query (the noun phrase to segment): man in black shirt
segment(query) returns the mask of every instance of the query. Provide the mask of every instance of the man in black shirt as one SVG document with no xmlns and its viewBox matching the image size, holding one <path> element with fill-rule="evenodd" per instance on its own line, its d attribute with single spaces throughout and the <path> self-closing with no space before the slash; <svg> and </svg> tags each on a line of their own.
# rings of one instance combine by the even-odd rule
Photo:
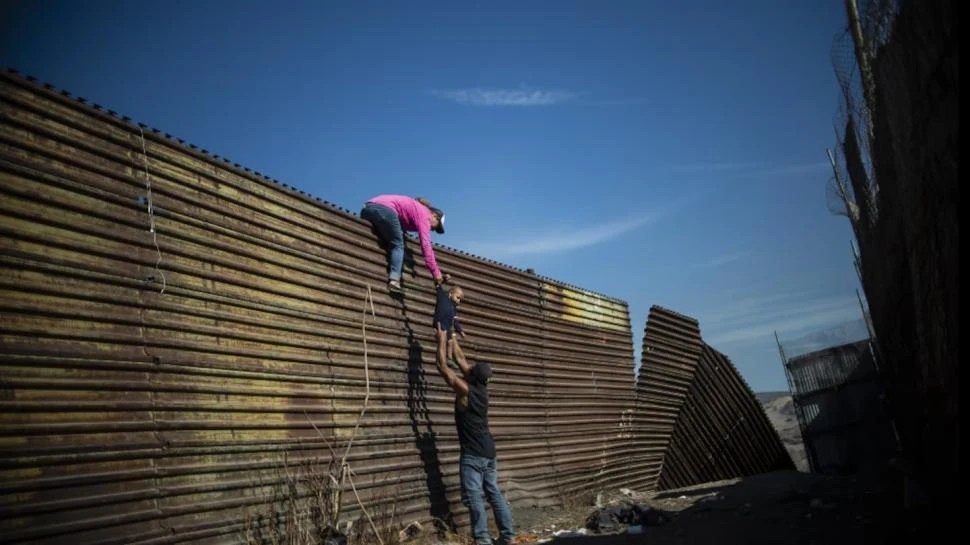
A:
<svg viewBox="0 0 970 545">
<path fill-rule="evenodd" d="M 464 377 L 459 377 L 447 364 L 447 345 L 450 333 L 442 327 L 443 323 L 436 323 L 436 334 L 438 342 L 437 365 L 439 372 L 455 393 L 455 418 L 461 450 L 460 461 L 461 486 L 463 503 L 469 508 L 473 535 L 478 545 L 493 545 L 487 522 L 487 513 L 483 500 L 483 493 L 491 505 L 500 534 L 498 545 L 516 544 L 511 510 L 498 485 L 495 444 L 488 426 L 488 396 L 487 385 L 492 373 L 490 365 L 482 360 L 470 366 L 460 349 L 455 350 L 456 361 Z"/>
</svg>

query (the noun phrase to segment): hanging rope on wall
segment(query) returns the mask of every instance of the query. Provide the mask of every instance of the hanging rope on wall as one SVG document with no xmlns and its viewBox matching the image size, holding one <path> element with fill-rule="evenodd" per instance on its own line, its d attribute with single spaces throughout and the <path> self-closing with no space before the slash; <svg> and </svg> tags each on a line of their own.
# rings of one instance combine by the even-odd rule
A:
<svg viewBox="0 0 970 545">
<path fill-rule="evenodd" d="M 162 257 L 157 240 L 154 217 L 151 183 L 145 138 L 143 129 L 139 126 L 143 154 L 143 158 L 146 180 L 146 199 L 147 211 L 149 218 L 149 230 L 152 236 L 153 243 L 157 253 L 157 259 L 155 265 L 155 272 L 158 276 L 153 275 L 148 277 L 147 281 L 154 282 L 160 279 L 161 283 L 160 294 L 163 294 L 167 285 L 165 276 L 160 267 Z"/>
</svg>

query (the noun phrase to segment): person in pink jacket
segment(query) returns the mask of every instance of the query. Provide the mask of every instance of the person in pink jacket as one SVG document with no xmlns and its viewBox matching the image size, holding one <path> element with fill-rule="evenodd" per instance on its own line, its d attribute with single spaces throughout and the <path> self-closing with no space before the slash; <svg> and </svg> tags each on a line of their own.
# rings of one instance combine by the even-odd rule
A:
<svg viewBox="0 0 970 545">
<path fill-rule="evenodd" d="M 404 232 L 418 232 L 420 243 L 425 263 L 436 283 L 440 284 L 444 278 L 437 264 L 430 239 L 431 229 L 440 234 L 444 234 L 444 212 L 431 206 L 428 201 L 419 197 L 415 198 L 398 195 L 380 195 L 367 201 L 359 216 L 372 224 L 380 237 L 388 245 L 389 263 L 389 290 L 393 293 L 402 293 L 401 281 L 404 252 Z"/>
</svg>

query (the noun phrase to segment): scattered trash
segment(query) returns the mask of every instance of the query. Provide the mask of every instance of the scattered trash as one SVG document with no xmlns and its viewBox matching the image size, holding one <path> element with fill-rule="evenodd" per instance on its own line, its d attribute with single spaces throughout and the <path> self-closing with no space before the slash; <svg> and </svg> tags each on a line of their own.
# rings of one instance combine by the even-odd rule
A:
<svg viewBox="0 0 970 545">
<path fill-rule="evenodd" d="M 587 535 L 587 531 L 584 527 L 579 529 L 575 529 L 569 530 L 565 529 L 559 530 L 553 533 L 553 537 L 579 537 Z"/>
<path fill-rule="evenodd" d="M 683 500 L 685 500 L 689 498 L 685 495 L 682 495 L 678 497 L 678 499 Z"/>
<path fill-rule="evenodd" d="M 620 491 L 623 495 L 632 496 L 636 494 L 633 490 L 626 488 L 621 488 Z"/>
<path fill-rule="evenodd" d="M 416 536 L 421 534 L 423 530 L 423 526 L 417 521 L 413 521 L 406 526 L 399 533 L 399 541 L 404 542 Z"/>
<path fill-rule="evenodd" d="M 608 533 L 618 530 L 620 526 L 656 526 L 669 522 L 670 518 L 668 514 L 650 507 L 641 507 L 633 504 L 632 506 L 606 508 L 595 511 L 587 517 L 585 527 L 593 532 Z"/>
</svg>

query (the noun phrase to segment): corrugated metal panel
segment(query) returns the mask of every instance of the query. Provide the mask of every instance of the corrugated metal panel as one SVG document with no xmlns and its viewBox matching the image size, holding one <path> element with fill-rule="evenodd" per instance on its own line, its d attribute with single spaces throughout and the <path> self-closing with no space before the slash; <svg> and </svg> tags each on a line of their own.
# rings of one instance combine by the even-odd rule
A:
<svg viewBox="0 0 970 545">
<path fill-rule="evenodd" d="M 647 490 L 656 490 L 664 463 L 664 458 L 679 415 L 687 398 L 702 348 L 699 326 L 696 320 L 658 306 L 653 306 L 650 310 L 645 328 L 642 355 L 642 363 L 637 382 L 637 403 L 633 420 L 634 458 L 630 466 L 636 469 L 630 473 L 629 486 Z"/>
<path fill-rule="evenodd" d="M 77 543 L 154 543 L 234 541 L 250 509 L 266 500 L 283 478 L 278 471 L 283 452 L 294 465 L 301 459 L 330 458 L 328 443 L 339 449 L 351 435 L 364 395 L 362 312 L 367 286 L 373 286 L 376 315 L 366 323 L 371 399 L 349 457 L 363 501 L 373 506 L 392 497 L 400 516 L 421 519 L 457 512 L 460 525 L 467 522 L 459 502 L 452 396 L 436 373 L 430 319 L 435 298 L 414 241 L 409 241 L 416 263 L 405 274 L 409 290 L 402 304 L 384 293 L 384 259 L 368 226 L 354 215 L 151 130 L 141 128 L 9 73 L 0 77 L 0 349 L 3 353 L 0 444 L 0 531 L 9 542 L 72 540 Z M 627 306 L 624 302 L 439 246 L 439 261 L 466 289 L 462 313 L 468 356 L 494 363 L 492 427 L 498 443 L 501 483 L 512 502 L 552 503 L 588 488 L 626 482 L 626 462 L 638 445 L 631 440 L 630 415 L 634 406 L 632 337 Z M 344 507 L 353 517 L 357 505 L 347 493 Z M 683 382 L 672 359 L 670 381 Z M 150 194 L 155 238 L 145 206 Z M 676 411 L 663 418 L 668 429 Z M 640 400 L 653 400 L 647 387 Z"/>
<path fill-rule="evenodd" d="M 777 470 L 795 469 L 792 461 L 754 394 L 728 358 L 705 343 L 691 386 L 672 435 L 659 482 L 660 489 L 672 489 Z"/>
<path fill-rule="evenodd" d="M 642 365 L 637 385 L 637 407 L 633 417 L 634 455 L 630 485 L 648 490 L 673 488 L 793 467 L 792 461 L 751 390 L 727 358 L 703 342 L 698 322 L 694 319 L 654 305 L 650 311 L 645 330 Z"/>
</svg>

